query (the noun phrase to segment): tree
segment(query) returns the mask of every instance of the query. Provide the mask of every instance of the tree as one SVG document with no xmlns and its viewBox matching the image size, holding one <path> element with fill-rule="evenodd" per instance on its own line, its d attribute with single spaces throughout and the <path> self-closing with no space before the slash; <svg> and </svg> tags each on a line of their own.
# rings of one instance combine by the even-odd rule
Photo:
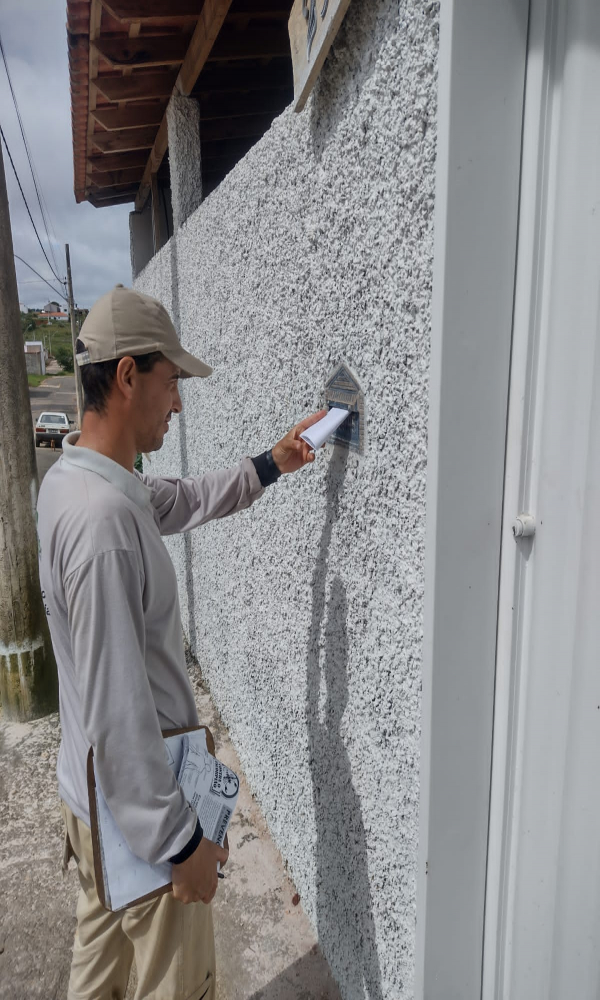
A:
<svg viewBox="0 0 600 1000">
<path fill-rule="evenodd" d="M 0 452 L 0 702 L 5 716 L 25 720 L 55 709 L 57 701 L 57 678 L 50 637 L 39 584 L 38 549 L 34 517 L 37 497 L 37 474 L 26 370 L 3 160 L 0 147 L 0 334 L 0 425 L 2 429 L 2 448 Z"/>
<path fill-rule="evenodd" d="M 35 321 L 32 317 L 28 316 L 25 314 L 21 314 L 21 325 L 23 334 L 35 332 L 37 328 Z"/>
<path fill-rule="evenodd" d="M 55 354 L 56 360 L 64 371 L 72 373 L 74 369 L 73 353 L 67 346 L 61 346 L 56 349 Z"/>
</svg>

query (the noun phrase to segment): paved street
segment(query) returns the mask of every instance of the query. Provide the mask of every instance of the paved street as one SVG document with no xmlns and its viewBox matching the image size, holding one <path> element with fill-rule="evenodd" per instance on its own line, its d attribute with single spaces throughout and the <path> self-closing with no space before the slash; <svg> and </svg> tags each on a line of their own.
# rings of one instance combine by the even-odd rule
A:
<svg viewBox="0 0 600 1000">
<path fill-rule="evenodd" d="M 66 413 L 70 419 L 76 420 L 76 404 L 75 377 L 71 375 L 62 375 L 49 378 L 37 388 L 30 388 L 29 392 L 33 426 L 41 413 L 47 410 L 55 410 Z M 35 449 L 39 481 L 40 485 L 45 474 L 51 466 L 61 456 L 61 448 L 53 449 L 46 443 Z"/>
</svg>

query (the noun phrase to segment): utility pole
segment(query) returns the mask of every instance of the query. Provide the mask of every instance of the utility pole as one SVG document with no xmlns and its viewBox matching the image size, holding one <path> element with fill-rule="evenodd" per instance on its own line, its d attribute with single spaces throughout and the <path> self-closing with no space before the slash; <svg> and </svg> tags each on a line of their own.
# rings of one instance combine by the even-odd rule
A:
<svg viewBox="0 0 600 1000">
<path fill-rule="evenodd" d="M 37 500 L 37 474 L 26 366 L 21 332 L 19 306 L 9 211 L 2 152 L 0 147 L 0 334 L 0 425 L 2 429 L 2 447 L 0 451 L 0 702 L 5 718 L 29 719 L 57 709 L 57 684 L 56 669 L 40 587 L 38 567 L 38 545 L 35 523 L 35 508 Z"/>
<path fill-rule="evenodd" d="M 73 352 L 74 372 L 76 385 L 77 407 L 78 425 L 81 429 L 83 409 L 83 397 L 80 368 L 77 362 L 76 353 L 76 343 L 78 334 L 73 295 L 69 246 L 67 243 L 65 246 L 70 316 Z"/>
</svg>

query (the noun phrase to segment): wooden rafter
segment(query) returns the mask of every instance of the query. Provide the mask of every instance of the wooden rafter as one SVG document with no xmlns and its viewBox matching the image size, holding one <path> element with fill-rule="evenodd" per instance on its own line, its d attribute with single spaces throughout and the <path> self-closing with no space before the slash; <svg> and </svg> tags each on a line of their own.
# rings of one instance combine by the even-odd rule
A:
<svg viewBox="0 0 600 1000">
<path fill-rule="evenodd" d="M 157 132 L 153 126 L 148 127 L 125 130 L 117 132 L 96 132 L 89 137 L 92 144 L 104 152 L 128 151 L 138 149 L 151 149 Z"/>
<path fill-rule="evenodd" d="M 210 191 L 269 127 L 273 119 L 292 98 L 293 86 L 287 26 L 292 0 L 67 0 L 70 75 L 73 100 L 73 123 L 76 199 L 87 199 L 95 205 L 116 204 L 131 200 L 132 188 L 136 188 L 136 208 L 143 207 L 150 191 L 152 174 L 158 177 L 158 188 L 169 185 L 169 167 L 165 159 L 168 143 L 166 108 L 171 95 L 192 95 L 199 100 L 202 144 L 202 172 Z"/>
<path fill-rule="evenodd" d="M 108 197 L 104 199 L 98 199 L 94 194 L 90 195 L 89 202 L 95 207 L 99 208 L 131 203 L 135 200 L 135 191 L 128 191 L 124 194 L 117 189 L 113 197 Z"/>
<path fill-rule="evenodd" d="M 104 201 L 116 195 L 120 197 L 127 195 L 135 195 L 136 185 L 130 185 L 124 188 L 123 187 L 105 188 L 94 192 L 96 201 Z"/>
<path fill-rule="evenodd" d="M 89 51 L 89 60 L 88 73 L 90 82 L 96 78 L 98 73 L 98 54 L 93 45 L 94 40 L 99 36 L 101 25 L 102 9 L 99 0 L 91 0 L 90 7 L 90 17 L 89 36 L 90 40 Z M 87 150 L 88 154 L 90 150 L 90 139 L 95 126 L 91 113 L 88 113 L 87 124 Z M 96 92 L 94 88 L 90 86 L 89 91 L 89 112 L 93 112 L 96 106 Z M 89 181 L 89 166 L 86 169 L 86 188 L 88 187 Z"/>
<path fill-rule="evenodd" d="M 134 102 L 151 98 L 168 98 L 172 93 L 177 77 L 177 71 L 172 72 L 142 73 L 126 76 L 112 76 L 100 77 L 95 80 L 96 87 L 108 101 L 115 102 L 121 101 Z"/>
<path fill-rule="evenodd" d="M 174 92 L 185 96 L 189 95 L 200 73 L 208 59 L 230 8 L 232 0 L 204 0 L 204 4 L 188 49 L 176 81 Z M 145 204 L 150 192 L 151 175 L 158 169 L 167 149 L 168 143 L 167 123 L 165 114 L 148 160 L 136 199 L 136 210 L 141 210 Z"/>
<path fill-rule="evenodd" d="M 146 163 L 148 154 L 144 148 L 139 150 L 131 151 L 124 153 L 117 153 L 92 156 L 88 157 L 88 162 L 90 170 L 94 172 L 100 172 L 139 167 L 143 169 Z"/>
<path fill-rule="evenodd" d="M 115 68 L 130 67 L 138 68 L 165 65 L 173 65 L 183 63 L 190 41 L 190 34 L 177 34 L 162 36 L 139 36 L 131 38 L 125 36 L 107 37 L 98 37 L 91 45 L 103 59 Z"/>
<path fill-rule="evenodd" d="M 97 191 L 93 191 L 91 199 L 92 203 L 98 207 L 125 203 L 133 201 L 137 190 L 136 186 L 131 186 L 127 188 L 119 188 L 119 187 Z"/>
<path fill-rule="evenodd" d="M 103 7 L 117 20 L 126 23 L 134 22 L 153 23 L 171 22 L 181 19 L 196 20 L 203 0 L 102 0 Z"/>
<path fill-rule="evenodd" d="M 92 113 L 96 121 L 109 131 L 132 128 L 140 128 L 152 125 L 159 125 L 162 120 L 165 109 L 165 102 L 144 106 L 136 106 L 132 108 L 96 108 Z"/>
<path fill-rule="evenodd" d="M 97 188 L 103 188 L 124 185 L 139 184 L 143 173 L 143 167 L 132 167 L 132 168 L 108 171 L 92 170 L 90 179 L 92 184 Z"/>
<path fill-rule="evenodd" d="M 222 28 L 232 2 L 232 0 L 205 0 L 204 5 L 175 85 L 175 90 L 184 97 L 189 95 L 200 73 L 210 56 Z"/>
</svg>

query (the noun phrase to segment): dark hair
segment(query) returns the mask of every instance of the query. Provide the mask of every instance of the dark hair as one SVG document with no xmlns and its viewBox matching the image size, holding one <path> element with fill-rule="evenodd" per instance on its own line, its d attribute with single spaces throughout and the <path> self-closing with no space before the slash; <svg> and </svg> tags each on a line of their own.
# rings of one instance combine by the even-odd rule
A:
<svg viewBox="0 0 600 1000">
<path fill-rule="evenodd" d="M 84 394 L 84 412 L 89 410 L 101 413 L 105 412 L 107 401 L 113 386 L 120 358 L 103 362 L 85 364 L 80 368 L 82 385 Z M 143 373 L 150 372 L 158 361 L 163 358 L 162 352 L 152 352 L 133 357 L 137 370 Z M 77 340 L 76 347 L 76 354 L 83 353 L 86 349 L 82 341 Z"/>
</svg>

